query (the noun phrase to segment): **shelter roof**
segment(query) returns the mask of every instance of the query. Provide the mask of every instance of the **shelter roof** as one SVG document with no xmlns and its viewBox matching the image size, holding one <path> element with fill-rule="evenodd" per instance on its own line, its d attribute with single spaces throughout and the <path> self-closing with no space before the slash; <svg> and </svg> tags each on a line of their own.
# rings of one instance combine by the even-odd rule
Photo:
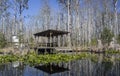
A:
<svg viewBox="0 0 120 76">
<path fill-rule="evenodd" d="M 48 29 L 49 30 L 42 31 L 34 34 L 34 36 L 39 36 L 48 37 L 52 36 L 50 37 L 54 36 L 57 36 L 67 34 L 70 32 L 58 30 Z"/>
</svg>

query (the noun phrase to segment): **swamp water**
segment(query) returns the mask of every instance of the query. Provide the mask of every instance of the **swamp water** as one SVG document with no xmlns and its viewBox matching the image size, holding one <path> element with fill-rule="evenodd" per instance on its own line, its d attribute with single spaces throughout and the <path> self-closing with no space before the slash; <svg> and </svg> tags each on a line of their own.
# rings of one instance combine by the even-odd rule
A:
<svg viewBox="0 0 120 76">
<path fill-rule="evenodd" d="M 21 65 L 17 67 L 14 67 L 12 63 L 8 64 L 0 65 L 0 76 L 120 76 L 120 63 L 119 61 L 107 62 L 103 62 L 99 60 L 98 62 L 91 61 L 90 59 L 83 59 L 81 60 L 76 60 L 66 63 L 52 64 L 54 63 L 47 65 L 43 65 L 31 67 L 27 65 L 28 66 L 23 65 L 25 66 Z"/>
</svg>

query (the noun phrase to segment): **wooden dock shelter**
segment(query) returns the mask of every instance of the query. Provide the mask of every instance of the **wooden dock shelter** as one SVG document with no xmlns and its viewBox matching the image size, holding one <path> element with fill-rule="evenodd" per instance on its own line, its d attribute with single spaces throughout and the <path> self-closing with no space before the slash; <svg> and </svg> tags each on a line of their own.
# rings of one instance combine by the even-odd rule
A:
<svg viewBox="0 0 120 76">
<path fill-rule="evenodd" d="M 62 36 L 61 37 L 62 39 L 64 35 L 68 36 L 66 35 L 70 32 L 58 30 L 48 29 L 49 30 L 42 31 L 34 34 L 37 46 L 36 47 L 36 51 L 37 49 L 38 53 L 42 53 L 46 52 L 51 53 L 55 50 L 60 51 L 73 50 L 69 47 L 68 49 L 68 47 L 60 46 L 58 43 L 59 39 L 58 41 L 58 37 Z M 44 37 L 48 39 L 45 40 L 47 40 L 46 43 L 39 43 L 39 41 L 38 41 L 40 37 Z"/>
</svg>

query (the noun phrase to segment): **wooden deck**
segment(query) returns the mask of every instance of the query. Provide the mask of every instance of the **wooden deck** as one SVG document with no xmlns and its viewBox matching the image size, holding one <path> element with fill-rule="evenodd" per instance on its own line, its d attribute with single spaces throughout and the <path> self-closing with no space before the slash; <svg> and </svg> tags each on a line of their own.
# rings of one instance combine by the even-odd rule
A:
<svg viewBox="0 0 120 76">
<path fill-rule="evenodd" d="M 74 50 L 72 48 L 66 47 L 37 47 L 36 49 L 38 52 L 38 54 L 47 52 L 48 53 L 63 52 L 72 52 Z"/>
<path fill-rule="evenodd" d="M 72 48 L 68 47 L 55 47 L 55 50 L 59 52 L 70 52 L 74 51 Z"/>
<path fill-rule="evenodd" d="M 64 53 L 68 53 L 73 52 L 71 53 L 76 52 L 84 52 L 97 53 L 104 53 L 105 51 L 96 50 L 98 51 L 94 50 L 89 50 L 91 49 L 87 50 L 83 50 L 79 49 L 76 50 L 72 48 L 68 47 L 37 47 L 36 49 L 38 52 L 38 54 L 44 54 L 46 52 L 50 54 L 53 53 L 59 53 L 57 52 Z"/>
</svg>

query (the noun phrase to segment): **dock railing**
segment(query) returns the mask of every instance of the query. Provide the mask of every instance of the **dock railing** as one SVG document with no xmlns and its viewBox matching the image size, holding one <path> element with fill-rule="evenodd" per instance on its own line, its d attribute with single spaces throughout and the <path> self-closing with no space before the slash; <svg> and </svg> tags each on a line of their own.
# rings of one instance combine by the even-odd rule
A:
<svg viewBox="0 0 120 76">
<path fill-rule="evenodd" d="M 53 42 L 51 43 L 39 43 L 37 44 L 39 48 L 40 47 L 57 47 L 57 45 L 58 47 L 57 42 Z"/>
</svg>

